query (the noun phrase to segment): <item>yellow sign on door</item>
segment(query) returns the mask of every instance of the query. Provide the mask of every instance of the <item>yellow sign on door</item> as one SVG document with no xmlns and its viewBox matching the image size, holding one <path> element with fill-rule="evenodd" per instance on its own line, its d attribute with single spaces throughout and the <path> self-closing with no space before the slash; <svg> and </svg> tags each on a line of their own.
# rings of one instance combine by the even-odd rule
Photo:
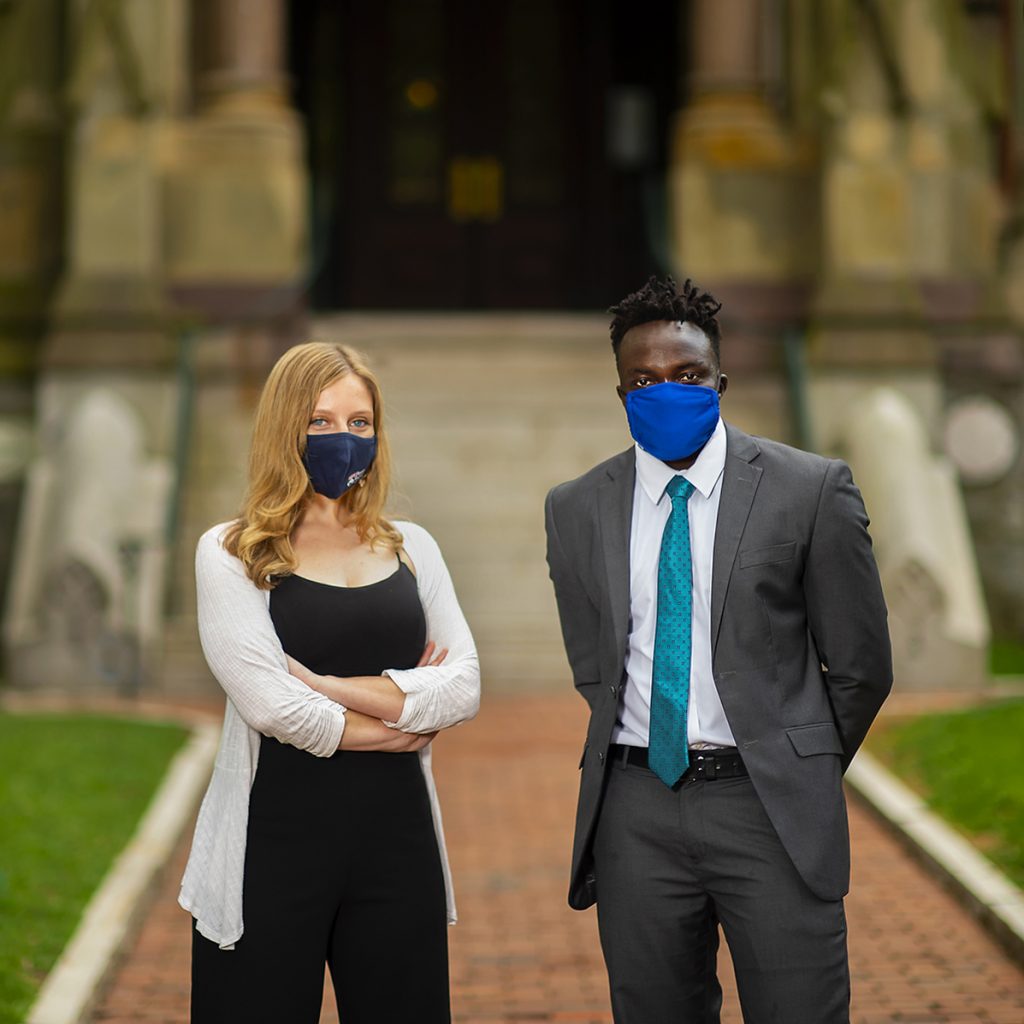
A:
<svg viewBox="0 0 1024 1024">
<path fill-rule="evenodd" d="M 448 171 L 448 212 L 452 219 L 458 223 L 480 222 L 493 223 L 502 217 L 504 206 L 504 170 L 500 161 L 492 156 L 480 157 L 457 157 L 450 161 Z"/>
</svg>

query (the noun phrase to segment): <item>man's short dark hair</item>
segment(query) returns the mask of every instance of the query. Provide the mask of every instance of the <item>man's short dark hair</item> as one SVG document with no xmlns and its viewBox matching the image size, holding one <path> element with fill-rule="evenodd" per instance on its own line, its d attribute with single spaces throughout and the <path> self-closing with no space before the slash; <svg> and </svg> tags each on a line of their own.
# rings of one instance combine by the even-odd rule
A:
<svg viewBox="0 0 1024 1024">
<path fill-rule="evenodd" d="M 703 331 L 709 339 L 716 361 L 720 363 L 720 328 L 716 316 L 722 306 L 710 293 L 701 291 L 690 279 L 686 280 L 681 291 L 677 291 L 674 279 L 669 275 L 663 281 L 652 275 L 645 285 L 629 295 L 608 310 L 613 316 L 610 326 L 611 342 L 617 361 L 621 340 L 631 328 L 653 321 L 687 322 Z"/>
</svg>

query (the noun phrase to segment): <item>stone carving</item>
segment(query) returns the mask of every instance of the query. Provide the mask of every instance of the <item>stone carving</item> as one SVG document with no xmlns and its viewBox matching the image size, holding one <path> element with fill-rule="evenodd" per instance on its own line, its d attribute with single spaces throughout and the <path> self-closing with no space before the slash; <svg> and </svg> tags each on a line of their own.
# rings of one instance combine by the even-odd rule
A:
<svg viewBox="0 0 1024 1024">
<path fill-rule="evenodd" d="M 58 421 L 55 438 L 32 463 L 15 554 L 15 570 L 5 626 L 9 673 L 15 685 L 76 690 L 104 688 L 133 693 L 140 687 L 147 659 L 159 627 L 163 577 L 163 528 L 171 478 L 169 462 L 146 455 L 143 421 L 132 405 L 111 388 L 93 387 L 80 398 L 62 424 Z"/>
<path fill-rule="evenodd" d="M 970 690 L 987 682 L 988 618 L 962 496 L 950 460 L 931 453 L 923 421 L 908 398 L 893 388 L 877 388 L 855 404 L 848 424 L 844 446 L 871 517 L 871 531 L 890 615 L 896 685 L 903 690 Z"/>
</svg>

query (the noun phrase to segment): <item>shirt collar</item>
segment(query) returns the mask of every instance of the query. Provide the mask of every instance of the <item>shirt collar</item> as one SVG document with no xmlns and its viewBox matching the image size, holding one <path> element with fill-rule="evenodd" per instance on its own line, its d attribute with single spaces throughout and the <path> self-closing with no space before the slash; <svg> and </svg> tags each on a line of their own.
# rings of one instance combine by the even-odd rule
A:
<svg viewBox="0 0 1024 1024">
<path fill-rule="evenodd" d="M 635 444 L 635 450 L 637 481 L 652 503 L 659 504 L 667 485 L 673 476 L 680 475 L 692 483 L 705 499 L 709 498 L 724 470 L 727 442 L 724 422 L 720 417 L 713 433 L 693 464 L 689 469 L 677 471 Z"/>
</svg>

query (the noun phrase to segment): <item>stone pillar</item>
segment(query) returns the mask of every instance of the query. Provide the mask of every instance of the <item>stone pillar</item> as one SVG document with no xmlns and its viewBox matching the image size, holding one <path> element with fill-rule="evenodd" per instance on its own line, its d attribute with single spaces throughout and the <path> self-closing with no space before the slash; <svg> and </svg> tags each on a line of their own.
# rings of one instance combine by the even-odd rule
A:
<svg viewBox="0 0 1024 1024">
<path fill-rule="evenodd" d="M 673 119 L 669 175 L 674 259 L 678 276 L 692 277 L 723 301 L 723 319 L 729 339 L 725 360 L 737 389 L 728 400 L 757 411 L 756 430 L 783 439 L 793 439 L 783 370 L 782 341 L 786 324 L 803 315 L 807 282 L 816 263 L 816 213 L 813 149 L 808 139 L 784 124 L 769 97 L 765 32 L 781 32 L 781 7 L 772 0 L 696 0 L 680 5 L 687 22 L 688 53 L 684 54 L 686 103 Z"/>
<path fill-rule="evenodd" d="M 809 334 L 812 414 L 817 441 L 826 451 L 840 451 L 851 408 L 883 380 L 898 386 L 926 422 L 928 438 L 935 441 L 940 398 L 934 346 L 923 317 L 923 305 L 912 271 L 911 185 L 906 153 L 908 119 L 905 66 L 897 61 L 893 18 L 879 19 L 882 38 L 870 31 L 862 8 L 851 1 L 832 8 L 840 13 L 826 38 L 831 79 L 828 84 L 834 96 L 823 126 L 821 201 L 821 264 Z M 927 56 L 934 58 L 934 48 L 925 47 Z"/>
<path fill-rule="evenodd" d="M 821 266 L 808 334 L 810 408 L 816 442 L 825 451 L 849 458 L 855 477 L 872 477 L 863 434 L 872 428 L 864 413 L 882 386 L 897 394 L 920 435 L 915 467 L 908 464 L 907 478 L 934 462 L 944 482 L 931 493 L 929 506 L 944 531 L 963 518 L 963 497 L 951 465 L 940 455 L 954 391 L 964 374 L 952 374 L 952 389 L 943 378 L 943 367 L 967 355 L 967 362 L 980 362 L 986 336 L 1000 317 L 996 283 L 998 200 L 982 101 L 972 90 L 969 66 L 975 56 L 970 24 L 960 5 L 904 0 L 865 4 L 842 0 L 829 8 L 836 16 L 824 44 L 832 71 L 824 83 L 828 101 L 822 135 L 821 210 Z M 976 622 L 968 662 L 942 657 L 928 669 L 932 679 L 921 686 L 967 689 L 984 685 L 987 621 L 983 605 L 965 617 Z M 921 655 L 914 640 L 925 622 L 921 590 L 907 600 L 906 586 L 893 584 L 886 596 L 897 610 L 892 617 L 894 648 L 909 658 Z M 885 543 L 912 544 L 915 527 L 904 521 L 903 534 L 885 538 Z M 977 551 L 967 542 L 961 561 L 974 563 Z M 906 663 L 900 670 L 909 682 L 913 673 Z"/>
<path fill-rule="evenodd" d="M 73 119 L 67 150 L 66 268 L 53 309 L 52 330 L 43 355 L 47 366 L 73 368 L 167 367 L 173 364 L 173 345 L 168 329 L 169 310 L 165 297 L 162 173 L 165 156 L 174 143 L 183 100 L 182 73 L 186 19 L 185 0 L 156 4 L 141 0 L 125 0 L 105 7 L 109 17 L 101 16 L 99 4 L 68 3 L 69 63 L 67 97 Z"/>
<path fill-rule="evenodd" d="M 957 61 L 954 32 L 967 32 L 969 25 L 952 25 L 945 7 L 923 0 L 901 0 L 873 6 L 878 15 L 873 30 L 861 5 L 848 2 L 829 42 L 835 69 L 827 90 L 834 97 L 824 130 L 821 193 L 821 265 L 811 329 L 810 356 L 817 386 L 813 399 L 819 443 L 834 448 L 851 402 L 883 374 L 902 388 L 925 421 L 933 445 L 940 439 L 942 392 L 934 320 L 988 318 L 998 313 L 994 285 L 999 211 L 982 110 L 967 88 L 963 57 Z"/>
<path fill-rule="evenodd" d="M 166 299 L 164 177 L 167 157 L 175 145 L 184 103 L 187 11 L 185 0 L 123 0 L 108 4 L 66 2 L 68 68 L 65 100 L 72 114 L 66 141 L 65 268 L 51 310 L 36 389 L 33 454 L 21 507 L 4 626 L 6 665 L 14 685 L 135 692 L 150 675 L 160 625 L 167 546 L 165 525 L 176 482 L 173 455 L 181 408 L 175 316 Z"/>
<path fill-rule="evenodd" d="M 196 7 L 196 71 L 195 82 L 198 107 L 202 113 L 247 110 L 263 112 L 284 107 L 286 103 L 286 79 L 283 73 L 284 55 L 283 5 L 281 0 L 208 0 Z"/>
<path fill-rule="evenodd" d="M 760 50 L 761 0 L 694 0 L 685 6 L 691 11 L 691 28 L 694 42 L 689 73 L 689 85 L 695 100 L 700 97 L 725 94 L 756 95 L 761 86 Z"/>
<path fill-rule="evenodd" d="M 289 101 L 285 59 L 285 0 L 191 0 L 194 22 L 193 99 L 195 116 L 185 123 L 169 160 L 165 184 L 166 211 L 164 252 L 170 292 L 178 303 L 198 313 L 208 327 L 195 338 L 193 417 L 187 471 L 181 488 L 180 527 L 171 569 L 174 583 L 163 645 L 162 687 L 179 691 L 212 686 L 195 638 L 194 541 L 211 523 L 233 515 L 244 480 L 244 456 L 249 443 L 252 408 L 268 370 L 285 344 L 304 339 L 304 298 L 308 281 L 307 177 L 302 123 Z"/>
<path fill-rule="evenodd" d="M 284 71 L 284 0 L 198 0 L 194 2 L 196 55 L 194 86 L 197 116 L 184 126 L 181 141 L 172 154 L 167 183 L 167 228 L 165 247 L 168 276 L 178 299 L 217 318 L 272 321 L 293 310 L 307 276 L 307 185 L 301 124 L 287 100 L 287 81 Z"/>
<path fill-rule="evenodd" d="M 792 136 L 765 97 L 762 63 L 764 11 L 761 0 L 697 0 L 683 6 L 690 18 L 688 102 L 675 118 L 670 184 L 674 210 L 674 235 L 677 258 L 683 270 L 699 279 L 753 282 L 775 281 L 810 271 L 814 264 L 812 195 L 807 187 L 810 150 L 806 143 Z"/>
<path fill-rule="evenodd" d="M 683 6 L 689 16 L 688 101 L 676 117 L 670 178 L 674 208 L 674 236 L 679 267 L 701 281 L 757 282 L 776 281 L 810 271 L 813 266 L 813 210 L 807 203 L 808 146 L 786 132 L 764 94 L 761 29 L 763 13 L 761 0 L 696 0 Z"/>
</svg>

